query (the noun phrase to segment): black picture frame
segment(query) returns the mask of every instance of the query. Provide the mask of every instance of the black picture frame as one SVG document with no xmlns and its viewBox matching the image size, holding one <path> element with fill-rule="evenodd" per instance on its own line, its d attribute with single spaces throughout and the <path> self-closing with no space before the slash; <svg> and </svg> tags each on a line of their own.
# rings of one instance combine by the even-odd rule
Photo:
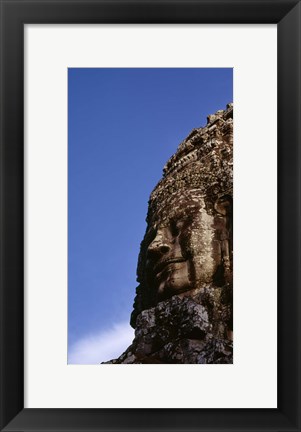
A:
<svg viewBox="0 0 301 432">
<path fill-rule="evenodd" d="M 301 50 L 300 1 L 292 0 L 169 0 L 160 1 L 96 0 L 0 0 L 1 24 L 1 236 L 1 355 L 0 389 L 1 431 L 91 431 L 144 431 L 300 431 L 300 314 L 300 161 L 300 80 Z M 24 43 L 23 28 L 28 23 L 186 23 L 277 24 L 278 30 L 278 409 L 24 409 L 24 377 L 23 362 L 24 348 L 23 319 L 24 223 L 23 162 L 24 90 L 23 71 Z M 256 356 L 256 341 L 252 341 Z"/>
</svg>

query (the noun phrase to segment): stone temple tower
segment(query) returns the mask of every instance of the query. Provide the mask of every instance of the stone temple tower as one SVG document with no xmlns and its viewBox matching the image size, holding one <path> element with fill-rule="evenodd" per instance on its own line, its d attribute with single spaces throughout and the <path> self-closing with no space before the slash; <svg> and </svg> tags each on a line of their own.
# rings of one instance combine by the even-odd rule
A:
<svg viewBox="0 0 301 432">
<path fill-rule="evenodd" d="M 233 104 L 229 103 L 226 108 L 208 116 L 206 126 L 194 129 L 180 145 L 175 153 L 164 166 L 162 178 L 150 195 L 148 211 L 146 232 L 141 244 L 137 270 L 138 285 L 130 324 L 135 328 L 135 337 L 129 348 L 118 358 L 107 363 L 119 364 L 164 363 L 195 363 L 204 364 L 233 363 L 233 188 Z"/>
</svg>

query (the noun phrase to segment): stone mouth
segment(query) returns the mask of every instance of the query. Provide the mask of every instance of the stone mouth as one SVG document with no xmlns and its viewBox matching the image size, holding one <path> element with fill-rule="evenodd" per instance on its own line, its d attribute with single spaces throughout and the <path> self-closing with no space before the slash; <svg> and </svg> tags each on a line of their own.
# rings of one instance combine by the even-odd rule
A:
<svg viewBox="0 0 301 432">
<path fill-rule="evenodd" d="M 157 275 L 162 272 L 162 270 L 170 264 L 177 263 L 185 262 L 186 260 L 182 257 L 174 257 L 176 258 L 172 258 L 164 260 L 159 262 L 154 266 L 153 273 L 155 275 Z"/>
</svg>

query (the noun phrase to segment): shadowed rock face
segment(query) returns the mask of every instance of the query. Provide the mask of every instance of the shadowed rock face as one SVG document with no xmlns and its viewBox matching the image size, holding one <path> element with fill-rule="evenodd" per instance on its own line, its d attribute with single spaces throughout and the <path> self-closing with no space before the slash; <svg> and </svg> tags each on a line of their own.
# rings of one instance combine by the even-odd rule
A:
<svg viewBox="0 0 301 432">
<path fill-rule="evenodd" d="M 130 324 L 136 329 L 134 342 L 123 355 L 111 363 L 232 363 L 232 344 L 231 340 L 232 324 L 232 213 L 233 135 L 233 105 L 229 104 L 226 109 L 209 116 L 207 124 L 204 128 L 194 129 L 190 134 L 179 146 L 176 152 L 165 165 L 162 178 L 150 196 L 147 218 L 147 228 L 140 250 L 137 272 L 139 285 L 136 290 L 136 296 Z"/>
<path fill-rule="evenodd" d="M 194 291 L 190 291 L 180 295 L 174 295 L 170 299 L 158 303 L 155 307 L 142 311 L 137 318 L 134 342 L 130 346 L 118 359 L 106 363 L 115 364 L 141 364 L 145 363 L 170 364 L 174 363 L 191 364 L 195 363 L 204 364 L 227 364 L 233 362 L 231 330 L 232 326 L 232 288 L 228 285 L 221 287 L 213 287 L 209 285 Z"/>
</svg>

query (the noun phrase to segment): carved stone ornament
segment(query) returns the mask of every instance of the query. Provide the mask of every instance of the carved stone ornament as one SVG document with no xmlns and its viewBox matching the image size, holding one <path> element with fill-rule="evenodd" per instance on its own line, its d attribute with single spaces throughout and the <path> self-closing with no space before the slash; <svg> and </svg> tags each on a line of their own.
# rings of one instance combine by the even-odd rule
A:
<svg viewBox="0 0 301 432">
<path fill-rule="evenodd" d="M 194 129 L 180 145 L 163 169 L 163 176 L 151 194 L 149 201 L 146 232 L 142 242 L 138 261 L 137 278 L 138 284 L 131 320 L 131 324 L 135 329 L 135 338 L 132 344 L 121 357 L 108 363 L 232 363 L 232 314 L 233 221 L 233 104 L 229 103 L 225 109 L 208 116 L 206 127 Z"/>
</svg>

